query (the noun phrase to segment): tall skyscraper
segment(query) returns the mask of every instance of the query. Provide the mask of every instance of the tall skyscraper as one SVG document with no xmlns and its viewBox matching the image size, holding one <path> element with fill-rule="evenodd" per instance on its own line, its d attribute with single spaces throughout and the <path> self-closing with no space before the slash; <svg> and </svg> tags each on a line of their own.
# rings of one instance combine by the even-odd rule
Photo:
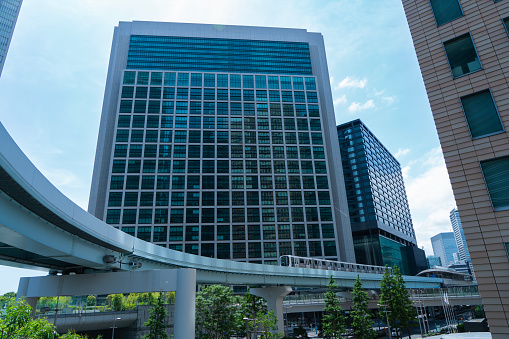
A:
<svg viewBox="0 0 509 339">
<path fill-rule="evenodd" d="M 509 64 L 507 58 L 509 54 L 509 38 L 508 34 L 509 2 L 505 0 L 479 0 L 475 1 L 457 0 L 402 0 L 441 144 L 465 235 L 493 338 L 507 338 L 509 334 L 509 300 L 506 296 L 509 286 L 509 261 L 507 253 L 509 242 L 509 141 L 509 107 L 507 103 L 509 96 Z"/>
<path fill-rule="evenodd" d="M 357 119 L 337 126 L 337 130 L 342 158 L 343 169 L 356 258 L 359 263 L 382 266 L 387 265 L 400 267 L 404 274 L 416 274 L 427 267 L 424 251 L 420 250 L 417 246 L 400 164 L 368 128 L 362 121 Z"/>
<path fill-rule="evenodd" d="M 433 251 L 435 256 L 439 256 L 441 260 L 442 266 L 446 267 L 451 264 L 455 262 L 454 255 L 458 250 L 453 232 L 447 232 L 445 233 L 440 233 L 432 237 L 431 240 Z"/>
<path fill-rule="evenodd" d="M 459 259 L 461 260 L 471 262 L 470 256 L 466 242 L 464 233 L 463 229 L 458 210 L 453 208 L 450 213 L 450 218 L 457 247 L 458 249 Z"/>
<path fill-rule="evenodd" d="M 321 34 L 295 29 L 146 22 L 122 22 L 115 29 L 105 94 L 88 211 L 100 219 L 134 236 L 173 249 L 204 256 L 277 265 L 278 256 L 287 254 L 355 261 L 348 215 L 325 51 Z"/>
<path fill-rule="evenodd" d="M 22 0 L 0 0 L 0 75 L 1 75 L 12 36 L 14 29 L 19 13 L 22 2 Z"/>
</svg>

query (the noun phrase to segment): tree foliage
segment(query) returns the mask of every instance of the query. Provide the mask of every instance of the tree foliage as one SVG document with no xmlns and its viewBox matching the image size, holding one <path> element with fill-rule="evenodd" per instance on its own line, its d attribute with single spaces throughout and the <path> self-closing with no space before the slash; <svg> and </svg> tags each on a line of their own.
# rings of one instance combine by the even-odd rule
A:
<svg viewBox="0 0 509 339">
<path fill-rule="evenodd" d="M 236 331 L 238 324 L 237 318 L 238 316 L 239 306 L 236 302 L 231 288 L 219 285 L 211 285 L 198 292 L 196 298 L 196 338 L 203 339 L 229 339 Z"/>
<path fill-rule="evenodd" d="M 166 308 L 163 301 L 163 297 L 164 296 L 160 295 L 155 301 L 150 311 L 150 315 L 148 320 L 143 324 L 151 329 L 150 330 L 149 334 L 143 336 L 143 339 L 165 339 L 169 337 L 166 333 L 166 326 L 164 321 L 167 314 Z"/>
<path fill-rule="evenodd" d="M 65 339 L 86 339 L 89 337 L 76 334 L 73 330 L 59 337 L 54 326 L 44 318 L 32 319 L 32 309 L 24 299 L 19 299 L 21 300 L 14 301 L 6 308 L 4 318 L 0 320 L 0 339 L 52 339 L 56 338 Z M 102 338 L 100 335 L 97 339 Z"/>
<path fill-rule="evenodd" d="M 359 338 L 368 339 L 374 338 L 376 336 L 375 332 L 372 327 L 373 323 L 371 319 L 371 315 L 368 308 L 368 296 L 367 292 L 363 289 L 361 280 L 359 276 L 358 276 L 354 285 L 354 288 L 352 292 L 353 297 L 352 306 L 352 310 L 350 314 L 352 319 L 352 327 L 354 332 Z"/>
<path fill-rule="evenodd" d="M 336 292 L 337 286 L 331 275 L 330 279 L 327 285 L 327 290 L 325 293 L 325 306 L 324 315 L 322 319 L 323 332 L 326 337 L 336 338 L 340 338 L 345 329 L 345 320 L 344 313 L 340 305 L 339 299 Z"/>
<path fill-rule="evenodd" d="M 32 320 L 32 309 L 24 299 L 13 302 L 9 307 L 7 307 L 4 319 L 0 319 L 0 338 L 19 339 L 29 338 L 52 339 L 56 336 L 56 332 L 54 326 L 50 324 L 44 319 Z"/>
<path fill-rule="evenodd" d="M 386 265 L 385 272 L 380 285 L 381 289 L 380 303 L 383 308 L 387 308 L 388 315 L 390 326 L 397 329 L 397 337 L 400 338 L 403 329 L 409 329 L 415 321 L 415 309 L 411 300 L 402 275 L 397 265 L 391 272 Z"/>
</svg>

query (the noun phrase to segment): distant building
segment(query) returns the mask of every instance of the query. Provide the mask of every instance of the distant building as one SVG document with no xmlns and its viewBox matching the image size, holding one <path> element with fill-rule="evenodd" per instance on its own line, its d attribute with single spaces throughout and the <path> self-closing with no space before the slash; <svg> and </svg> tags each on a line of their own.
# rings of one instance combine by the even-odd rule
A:
<svg viewBox="0 0 509 339">
<path fill-rule="evenodd" d="M 427 267 L 424 251 L 418 248 L 409 208 L 400 164 L 395 158 L 366 126 L 360 119 L 337 126 L 348 205 L 356 258 L 358 263 L 383 266 L 387 264 L 392 267 L 396 265 L 406 274 L 414 275 Z"/>
<path fill-rule="evenodd" d="M 10 43 L 14 29 L 19 13 L 22 2 L 22 0 L 0 0 L 0 76 L 2 72 L 5 61 L 6 56 Z"/>
<path fill-rule="evenodd" d="M 457 247 L 460 260 L 471 262 L 470 255 L 466 242 L 464 233 L 462 225 L 459 214 L 457 209 L 453 209 L 450 213 L 450 218 Z"/>
<path fill-rule="evenodd" d="M 439 267 L 442 266 L 441 259 L 439 256 L 433 255 L 431 255 L 427 257 L 427 260 L 428 266 L 430 269 L 439 266 Z"/>
<path fill-rule="evenodd" d="M 432 248 L 433 246 L 433 251 L 435 256 L 439 256 L 441 260 L 442 266 L 447 266 L 455 262 L 453 254 L 458 252 L 458 247 L 457 249 L 456 243 L 453 232 L 449 232 L 445 233 L 440 233 L 431 238 Z"/>
</svg>

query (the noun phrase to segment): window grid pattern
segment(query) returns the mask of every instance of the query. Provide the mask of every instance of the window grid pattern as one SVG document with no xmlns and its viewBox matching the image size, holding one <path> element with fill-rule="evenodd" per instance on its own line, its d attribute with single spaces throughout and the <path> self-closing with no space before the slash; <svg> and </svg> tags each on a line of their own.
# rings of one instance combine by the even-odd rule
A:
<svg viewBox="0 0 509 339">
<path fill-rule="evenodd" d="M 362 122 L 356 120 L 351 123 L 338 126 L 338 135 L 340 143 L 350 217 L 353 230 L 355 224 L 372 221 L 378 221 L 415 239 L 415 236 L 401 170 L 400 164 Z"/>
<path fill-rule="evenodd" d="M 149 69 L 187 71 L 243 73 L 286 74 L 312 75 L 309 47 L 308 43 L 298 42 L 287 42 L 252 40 L 206 38 L 154 36 L 131 35 L 127 63 L 127 69 Z"/>
<path fill-rule="evenodd" d="M 21 4 L 22 0 L 2 0 L 0 3 L 0 74 L 4 63 L 12 33 L 15 25 Z"/>
<path fill-rule="evenodd" d="M 230 74 L 139 71 L 126 70 L 120 94 L 114 151 L 111 165 L 114 170 L 110 177 L 107 222 L 123 230 L 148 238 L 147 229 L 140 235 L 136 231 L 150 223 L 153 229 L 167 227 L 170 233 L 153 235 L 153 242 L 172 248 L 183 243 L 180 248 L 186 252 L 230 259 L 264 263 L 283 254 L 315 255 L 332 259 L 337 257 L 334 227 L 335 220 L 329 190 L 328 167 L 325 157 L 326 147 L 323 142 L 321 116 L 314 77 L 253 75 L 242 74 L 242 81 Z M 267 95 L 251 95 L 251 93 L 268 90 L 286 93 L 287 100 L 282 95 L 274 96 L 272 102 Z M 295 236 L 290 225 L 296 223 L 301 224 L 303 233 Z M 270 245 L 261 245 L 265 235 L 274 240 Z M 313 246 L 309 249 L 307 239 L 313 239 Z M 184 93 L 195 93 L 195 100 Z M 296 237 L 305 241 L 292 242 Z M 305 234 L 308 229 L 313 230 L 312 234 Z"/>
</svg>

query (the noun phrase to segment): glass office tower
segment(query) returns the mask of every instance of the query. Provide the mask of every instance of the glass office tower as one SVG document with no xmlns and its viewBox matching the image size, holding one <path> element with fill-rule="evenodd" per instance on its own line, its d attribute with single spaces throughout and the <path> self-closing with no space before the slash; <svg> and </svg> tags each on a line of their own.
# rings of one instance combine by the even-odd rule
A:
<svg viewBox="0 0 509 339">
<path fill-rule="evenodd" d="M 440 233 L 430 238 L 432 245 L 433 251 L 435 256 L 439 256 L 443 267 L 447 267 L 447 266 L 452 264 L 456 261 L 454 255 L 458 253 L 458 248 L 456 242 L 455 237 L 453 232 L 447 232 L 443 233 Z"/>
<path fill-rule="evenodd" d="M 458 250 L 460 260 L 471 262 L 470 255 L 466 242 L 464 233 L 463 229 L 458 210 L 453 208 L 450 213 L 450 218 L 456 243 Z"/>
<path fill-rule="evenodd" d="M 89 206 L 92 214 L 129 234 L 171 249 L 204 256 L 276 265 L 278 256 L 285 254 L 355 261 L 341 169 L 338 142 L 334 132 L 334 114 L 323 40 L 320 34 L 294 29 L 145 22 L 122 22 L 115 29 L 102 114 Z"/>
<path fill-rule="evenodd" d="M 402 175 L 400 164 L 360 119 L 337 126 L 337 133 L 340 146 L 352 232 L 356 258 L 359 263 L 382 266 L 387 265 L 400 267 L 403 273 L 413 275 L 427 268 L 425 253 L 417 247 L 416 240 Z"/>
<path fill-rule="evenodd" d="M 22 0 L 0 0 L 0 76 L 2 72 L 5 61 L 6 56 L 10 43 L 14 29 L 19 13 L 22 2 Z"/>
</svg>

